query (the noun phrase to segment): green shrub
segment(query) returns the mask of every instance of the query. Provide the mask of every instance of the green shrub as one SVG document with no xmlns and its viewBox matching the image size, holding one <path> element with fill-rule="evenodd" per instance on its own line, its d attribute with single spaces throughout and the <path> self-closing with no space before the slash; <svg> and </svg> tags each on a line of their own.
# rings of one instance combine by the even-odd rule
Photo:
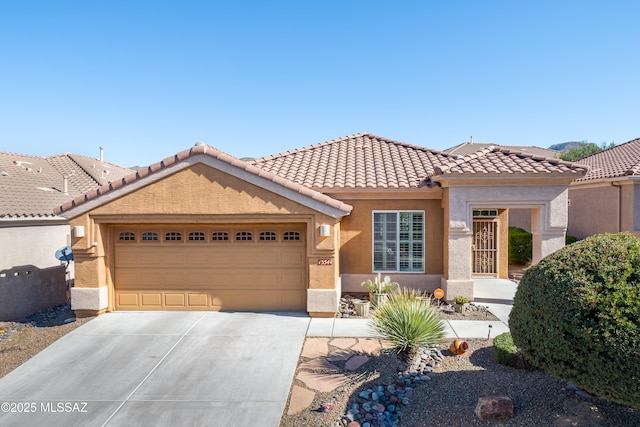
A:
<svg viewBox="0 0 640 427">
<path fill-rule="evenodd" d="M 435 308 L 429 301 L 424 299 L 424 294 L 418 291 L 404 288 L 398 292 L 391 294 L 385 304 L 378 308 L 371 314 L 369 323 L 373 330 L 381 334 L 395 345 L 399 352 L 407 354 L 417 350 L 421 346 L 435 343 L 441 340 L 444 335 L 445 329 L 444 323 L 439 317 Z"/>
<path fill-rule="evenodd" d="M 532 234 L 523 229 L 516 227 L 509 227 L 508 233 L 509 249 L 509 264 L 516 265 L 526 265 L 532 257 Z M 576 236 L 565 235 L 565 245 L 569 245 L 579 240 Z"/>
<path fill-rule="evenodd" d="M 460 304 L 460 305 L 469 303 L 469 298 L 468 298 L 464 296 L 456 296 L 454 299 L 455 304 Z"/>
<path fill-rule="evenodd" d="M 563 380 L 570 381 L 587 391 L 605 398 L 640 408 L 640 303 L 640 240 L 629 233 L 598 235 L 579 241 L 552 254 L 526 272 L 518 287 L 509 321 L 513 340 L 519 351 L 536 366 Z"/>
<path fill-rule="evenodd" d="M 569 245 L 578 241 L 579 240 L 577 237 L 569 235 L 566 235 L 565 238 L 565 245 Z"/>
<path fill-rule="evenodd" d="M 529 365 L 520 353 L 514 344 L 510 332 L 506 332 L 496 336 L 493 341 L 494 349 L 498 363 L 515 368 L 529 368 Z"/>
<path fill-rule="evenodd" d="M 515 227 L 509 227 L 508 238 L 509 236 L 509 264 L 518 265 L 525 265 L 532 257 L 532 234 L 523 229 Z"/>
</svg>

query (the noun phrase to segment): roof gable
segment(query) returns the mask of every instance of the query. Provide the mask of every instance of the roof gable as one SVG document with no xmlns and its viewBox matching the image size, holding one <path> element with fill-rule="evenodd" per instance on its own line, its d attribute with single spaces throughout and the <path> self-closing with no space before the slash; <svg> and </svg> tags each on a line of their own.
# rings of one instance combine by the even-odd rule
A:
<svg viewBox="0 0 640 427">
<path fill-rule="evenodd" d="M 287 198 L 318 211 L 334 217 L 346 216 L 351 210 L 351 206 L 269 172 L 260 169 L 210 146 L 198 144 L 194 147 L 182 151 L 173 156 L 132 173 L 119 180 L 100 187 L 57 207 L 55 213 L 67 218 L 74 218 L 123 196 L 136 191 L 143 187 L 154 183 L 180 171 L 189 168 L 198 163 L 204 163 L 216 169 Z"/>
<path fill-rule="evenodd" d="M 591 155 L 577 161 L 577 164 L 588 166 L 591 169 L 581 181 L 588 180 L 608 178 L 614 178 L 626 176 L 635 176 L 640 175 L 640 138 L 638 138 Z"/>
<path fill-rule="evenodd" d="M 404 188 L 417 187 L 424 177 L 433 172 L 435 167 L 455 158 L 449 154 L 380 137 L 367 133 L 360 133 L 254 160 L 250 163 L 263 170 L 276 174 L 305 187 L 322 189 L 331 188 Z"/>
</svg>

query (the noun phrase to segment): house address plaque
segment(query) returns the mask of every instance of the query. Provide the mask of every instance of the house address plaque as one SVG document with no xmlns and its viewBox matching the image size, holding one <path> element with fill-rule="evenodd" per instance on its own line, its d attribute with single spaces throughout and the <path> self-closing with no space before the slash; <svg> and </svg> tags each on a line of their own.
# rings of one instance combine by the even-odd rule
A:
<svg viewBox="0 0 640 427">
<path fill-rule="evenodd" d="M 333 259 L 319 259 L 318 261 L 318 265 L 333 265 Z"/>
</svg>

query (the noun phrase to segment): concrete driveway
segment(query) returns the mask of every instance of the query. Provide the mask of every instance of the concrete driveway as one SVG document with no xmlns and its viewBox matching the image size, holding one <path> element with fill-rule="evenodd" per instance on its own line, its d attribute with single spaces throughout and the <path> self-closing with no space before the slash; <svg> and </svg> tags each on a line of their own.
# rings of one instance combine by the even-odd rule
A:
<svg viewBox="0 0 640 427">
<path fill-rule="evenodd" d="M 286 401 L 310 319 L 306 313 L 146 312 L 114 312 L 100 316 L 73 331 L 0 380 L 0 426 L 176 426 L 180 425 L 207 426 L 278 426 Z"/>
</svg>

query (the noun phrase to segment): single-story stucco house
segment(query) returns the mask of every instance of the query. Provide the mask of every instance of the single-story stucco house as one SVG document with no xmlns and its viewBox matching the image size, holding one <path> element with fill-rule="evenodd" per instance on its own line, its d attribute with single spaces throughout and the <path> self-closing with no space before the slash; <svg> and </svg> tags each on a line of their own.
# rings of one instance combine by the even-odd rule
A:
<svg viewBox="0 0 640 427">
<path fill-rule="evenodd" d="M 603 233 L 632 232 L 640 237 L 640 138 L 638 138 L 581 159 L 575 163 L 588 167 L 589 171 L 585 176 L 574 181 L 569 187 L 569 214 L 568 233 L 581 239 L 591 235 Z"/>
<path fill-rule="evenodd" d="M 362 292 L 360 282 L 381 272 L 403 285 L 430 291 L 443 287 L 447 300 L 461 294 L 472 298 L 474 277 L 507 277 L 507 227 L 509 209 L 525 209 L 530 212 L 533 236 L 533 263 L 563 246 L 567 224 L 568 187 L 571 181 L 584 176 L 588 168 L 556 159 L 491 147 L 462 157 L 368 134 L 361 133 L 250 161 L 241 160 L 201 143 L 57 207 L 55 213 L 70 220 L 76 268 L 75 286 L 72 290 L 72 308 L 80 315 L 116 310 L 275 310 L 307 311 L 311 316 L 334 316 L 342 292 Z"/>
</svg>

